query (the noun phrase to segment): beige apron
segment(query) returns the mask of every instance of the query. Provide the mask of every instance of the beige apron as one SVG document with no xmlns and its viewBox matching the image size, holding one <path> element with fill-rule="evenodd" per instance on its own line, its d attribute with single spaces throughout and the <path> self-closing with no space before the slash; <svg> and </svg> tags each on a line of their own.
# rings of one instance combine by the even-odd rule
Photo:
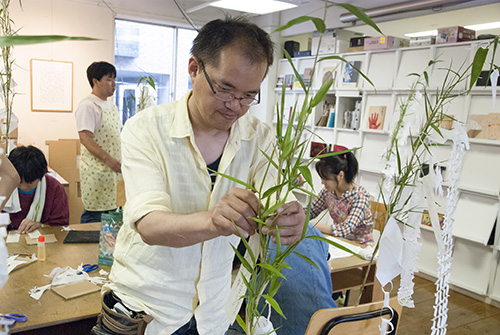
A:
<svg viewBox="0 0 500 335">
<path fill-rule="evenodd" d="M 121 175 L 114 172 L 97 158 L 93 155 L 82 145 L 81 150 L 80 176 L 82 200 L 85 210 L 94 211 L 110 210 L 117 207 L 116 203 L 117 183 Z M 95 104 L 102 112 L 102 122 L 101 127 L 94 132 L 94 140 L 103 150 L 116 159 L 121 161 L 120 136 L 121 123 L 119 119 L 118 108 L 111 103 L 106 103 L 100 104 L 92 100 Z"/>
</svg>

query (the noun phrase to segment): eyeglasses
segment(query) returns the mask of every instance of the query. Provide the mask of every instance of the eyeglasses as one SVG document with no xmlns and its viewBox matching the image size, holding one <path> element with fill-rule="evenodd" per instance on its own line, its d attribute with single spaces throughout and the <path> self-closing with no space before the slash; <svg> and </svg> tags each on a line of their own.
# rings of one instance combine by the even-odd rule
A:
<svg viewBox="0 0 500 335">
<path fill-rule="evenodd" d="M 216 91 L 207 74 L 203 62 L 199 60 L 202 70 L 209 85 L 216 99 L 225 102 L 230 102 L 234 100 L 239 100 L 240 104 L 247 107 L 256 105 L 260 103 L 260 93 L 259 91 L 256 98 L 252 97 L 248 97 L 238 98 L 231 93 L 223 91 Z"/>
</svg>

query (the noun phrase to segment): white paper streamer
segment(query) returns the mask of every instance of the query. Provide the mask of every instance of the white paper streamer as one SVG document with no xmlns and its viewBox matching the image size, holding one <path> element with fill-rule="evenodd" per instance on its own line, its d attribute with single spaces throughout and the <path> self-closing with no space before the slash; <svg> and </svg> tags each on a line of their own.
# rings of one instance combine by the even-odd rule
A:
<svg viewBox="0 0 500 335">
<path fill-rule="evenodd" d="M 469 144 L 465 130 L 461 124 L 454 122 L 455 135 L 453 142 L 452 150 L 448 165 L 449 173 L 449 185 L 447 197 L 447 203 L 442 232 L 442 241 L 444 248 L 439 250 L 438 255 L 438 278 L 436 282 L 437 290 L 435 296 L 434 315 L 431 335 L 445 335 L 447 331 L 448 305 L 449 289 L 449 282 L 452 260 L 453 239 L 452 235 L 452 231 L 454 220 L 454 215 L 459 196 L 458 187 L 457 187 L 465 150 L 468 150 Z"/>
<path fill-rule="evenodd" d="M 401 305 L 406 307 L 413 308 L 414 304 L 412 297 L 414 290 L 414 285 L 413 281 L 415 272 L 418 272 L 417 267 L 418 257 L 421 247 L 421 243 L 417 241 L 420 237 L 421 205 L 423 197 L 422 190 L 422 183 L 418 182 L 415 187 L 410 188 L 413 192 L 410 201 L 410 206 L 411 210 L 408 217 L 408 225 L 404 226 L 403 235 L 404 243 L 403 248 L 402 264 L 400 286 L 398 292 L 398 300 Z"/>
<path fill-rule="evenodd" d="M 495 112 L 496 98 L 497 87 L 497 83 L 499 75 L 499 71 L 500 70 L 496 69 L 491 73 L 490 78 L 490 80 L 492 84 L 491 86 L 492 92 L 492 112 Z"/>
</svg>

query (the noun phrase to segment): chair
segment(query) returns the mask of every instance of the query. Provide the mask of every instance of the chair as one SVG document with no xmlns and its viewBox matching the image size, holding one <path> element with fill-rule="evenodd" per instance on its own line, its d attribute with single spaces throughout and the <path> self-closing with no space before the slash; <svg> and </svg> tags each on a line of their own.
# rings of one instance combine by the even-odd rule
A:
<svg viewBox="0 0 500 335">
<path fill-rule="evenodd" d="M 392 312 L 387 308 L 383 308 L 383 301 L 379 301 L 350 307 L 323 309 L 316 312 L 312 316 L 307 329 L 305 335 L 324 335 L 347 334 L 380 335 L 379 325 L 381 324 L 381 315 L 386 318 L 390 318 Z M 397 297 L 390 299 L 390 305 L 394 311 L 394 315 L 391 321 L 394 327 L 393 331 L 388 334 L 395 335 L 397 330 L 398 323 L 401 316 L 402 306 L 398 304 Z"/>
</svg>

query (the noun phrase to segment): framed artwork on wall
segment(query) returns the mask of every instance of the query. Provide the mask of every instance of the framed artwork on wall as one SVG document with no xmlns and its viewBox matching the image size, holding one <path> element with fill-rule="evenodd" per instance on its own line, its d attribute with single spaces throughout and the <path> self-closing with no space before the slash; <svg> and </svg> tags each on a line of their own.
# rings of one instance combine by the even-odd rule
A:
<svg viewBox="0 0 500 335">
<path fill-rule="evenodd" d="M 31 111 L 38 111 L 67 112 L 72 112 L 73 108 L 73 62 L 35 59 L 31 59 Z"/>
</svg>

